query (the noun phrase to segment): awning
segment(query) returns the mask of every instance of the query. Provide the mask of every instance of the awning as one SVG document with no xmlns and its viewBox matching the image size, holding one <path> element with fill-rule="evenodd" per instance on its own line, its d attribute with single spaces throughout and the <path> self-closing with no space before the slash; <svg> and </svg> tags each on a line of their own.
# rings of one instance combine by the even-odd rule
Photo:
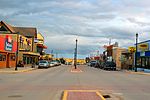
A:
<svg viewBox="0 0 150 100">
<path fill-rule="evenodd" d="M 47 46 L 43 44 L 37 44 L 38 47 L 42 48 L 47 49 Z"/>
<path fill-rule="evenodd" d="M 36 56 L 40 56 L 40 54 L 39 53 L 29 52 L 21 52 L 24 54 L 32 55 Z"/>
</svg>

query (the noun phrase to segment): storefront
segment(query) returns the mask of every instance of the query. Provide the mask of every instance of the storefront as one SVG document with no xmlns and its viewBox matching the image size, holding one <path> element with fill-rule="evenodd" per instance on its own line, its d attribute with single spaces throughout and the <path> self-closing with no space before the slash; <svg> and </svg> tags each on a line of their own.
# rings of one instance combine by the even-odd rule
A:
<svg viewBox="0 0 150 100">
<path fill-rule="evenodd" d="M 22 52 L 23 56 L 23 61 L 25 65 L 26 66 L 30 65 L 34 63 L 35 65 L 37 63 L 40 56 L 40 54 L 38 53 L 26 52 Z"/>
<path fill-rule="evenodd" d="M 141 68 L 142 70 L 146 69 L 150 70 L 150 40 L 146 41 L 143 42 L 139 43 L 138 44 L 138 50 L 137 57 L 138 55 L 137 60 L 137 64 L 138 68 Z"/>
<path fill-rule="evenodd" d="M 16 65 L 16 55 L 15 57 L 16 53 L 17 47 L 16 37 L 15 33 L 14 35 L 10 34 L 0 34 L 0 68 L 6 68 L 15 67 Z"/>
</svg>

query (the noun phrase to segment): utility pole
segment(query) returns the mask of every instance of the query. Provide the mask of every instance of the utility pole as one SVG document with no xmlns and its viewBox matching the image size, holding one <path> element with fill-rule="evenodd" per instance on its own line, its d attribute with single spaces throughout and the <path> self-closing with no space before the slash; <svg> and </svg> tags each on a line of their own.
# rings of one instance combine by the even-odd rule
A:
<svg viewBox="0 0 150 100">
<path fill-rule="evenodd" d="M 138 59 L 137 55 L 138 47 L 137 48 L 138 43 L 137 45 L 138 41 L 138 33 L 136 33 L 136 46 L 135 59 L 135 72 L 137 72 L 137 57 Z"/>
</svg>

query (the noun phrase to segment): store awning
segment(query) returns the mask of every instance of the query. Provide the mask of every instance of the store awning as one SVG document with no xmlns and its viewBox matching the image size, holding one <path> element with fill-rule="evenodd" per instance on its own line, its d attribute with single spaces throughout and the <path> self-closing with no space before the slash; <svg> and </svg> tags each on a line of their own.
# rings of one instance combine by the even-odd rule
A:
<svg viewBox="0 0 150 100">
<path fill-rule="evenodd" d="M 45 49 L 47 49 L 47 46 L 43 44 L 37 44 L 38 47 Z"/>
<path fill-rule="evenodd" d="M 39 53 L 29 52 L 21 52 L 24 54 L 32 55 L 36 56 L 40 56 L 40 54 Z"/>
</svg>

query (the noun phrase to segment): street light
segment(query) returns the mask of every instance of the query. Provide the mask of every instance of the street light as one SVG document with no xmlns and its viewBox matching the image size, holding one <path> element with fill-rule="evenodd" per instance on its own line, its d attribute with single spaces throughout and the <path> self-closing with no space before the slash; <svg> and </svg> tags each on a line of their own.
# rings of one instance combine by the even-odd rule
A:
<svg viewBox="0 0 150 100">
<path fill-rule="evenodd" d="M 76 38 L 76 46 L 75 50 L 74 63 L 75 69 L 77 69 L 77 44 L 78 40 Z"/>
<path fill-rule="evenodd" d="M 16 65 L 15 69 L 17 72 L 18 69 L 17 67 L 18 63 L 17 65 L 18 61 L 18 50 L 19 46 L 18 48 L 19 45 L 18 44 L 19 32 L 17 34 L 17 44 L 16 57 Z"/>
<path fill-rule="evenodd" d="M 138 33 L 136 33 L 136 46 L 135 59 L 135 72 L 137 72 L 137 57 L 138 45 L 137 47 L 138 43 L 137 45 L 138 41 Z"/>
</svg>

